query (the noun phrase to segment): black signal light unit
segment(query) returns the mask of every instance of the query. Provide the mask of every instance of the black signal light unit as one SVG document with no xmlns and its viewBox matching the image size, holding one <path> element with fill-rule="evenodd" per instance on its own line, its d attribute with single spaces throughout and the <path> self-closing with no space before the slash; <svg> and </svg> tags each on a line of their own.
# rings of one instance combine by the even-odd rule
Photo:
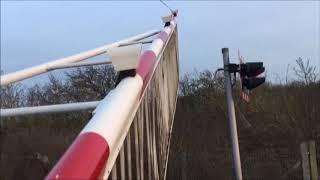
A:
<svg viewBox="0 0 320 180">
<path fill-rule="evenodd" d="M 251 90 L 257 87 L 265 82 L 265 77 L 256 77 L 261 74 L 265 71 L 265 67 L 263 66 L 263 62 L 248 62 L 250 63 L 245 63 L 240 65 L 240 73 L 242 84 L 242 88 L 245 89 Z"/>
</svg>

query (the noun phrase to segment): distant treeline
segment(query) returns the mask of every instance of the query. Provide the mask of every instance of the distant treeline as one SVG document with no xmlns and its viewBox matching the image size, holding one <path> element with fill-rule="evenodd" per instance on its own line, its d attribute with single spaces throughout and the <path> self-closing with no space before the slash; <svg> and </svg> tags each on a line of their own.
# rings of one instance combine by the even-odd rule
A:
<svg viewBox="0 0 320 180">
<path fill-rule="evenodd" d="M 300 159 L 299 144 L 306 140 L 315 139 L 319 148 L 320 132 L 320 82 L 316 67 L 298 57 L 296 65 L 293 69 L 297 79 L 274 84 L 269 81 L 252 92 L 250 103 L 246 103 L 240 99 L 240 88 L 239 79 L 234 86 L 234 94 L 238 126 L 238 130 L 243 171 L 245 179 L 253 178 L 278 179 L 282 177 L 286 179 L 301 178 L 301 169 L 290 170 Z M 224 83 L 221 74 L 214 77 L 214 71 L 205 70 L 201 72 L 193 72 L 182 77 L 179 86 L 179 95 L 173 131 L 169 162 L 168 179 L 180 179 L 185 176 L 189 179 L 225 179 L 232 178 L 231 152 L 230 148 L 224 90 Z M 1 118 L 0 141 L 0 179 L 40 179 L 45 176 L 91 117 L 90 112 L 54 114 Z M 100 100 L 105 97 L 115 85 L 117 75 L 112 69 L 106 66 L 91 67 L 81 68 L 68 72 L 63 80 L 49 74 L 49 81 L 43 85 L 37 85 L 27 88 L 18 83 L 1 88 L 1 108 L 8 108 Z"/>
</svg>

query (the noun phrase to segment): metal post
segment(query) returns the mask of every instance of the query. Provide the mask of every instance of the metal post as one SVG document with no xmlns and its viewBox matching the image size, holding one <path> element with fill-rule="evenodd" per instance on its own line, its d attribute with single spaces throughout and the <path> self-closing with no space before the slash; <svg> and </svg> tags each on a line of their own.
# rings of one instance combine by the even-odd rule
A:
<svg viewBox="0 0 320 180">
<path fill-rule="evenodd" d="M 228 114 L 230 133 L 232 145 L 233 159 L 233 161 L 235 173 L 237 180 L 242 180 L 242 174 L 240 156 L 238 140 L 237 129 L 236 119 L 235 112 L 234 103 L 232 95 L 231 78 L 228 67 L 229 63 L 229 52 L 228 48 L 222 48 L 223 59 L 224 63 L 224 68 L 225 84 L 227 100 Z"/>
</svg>

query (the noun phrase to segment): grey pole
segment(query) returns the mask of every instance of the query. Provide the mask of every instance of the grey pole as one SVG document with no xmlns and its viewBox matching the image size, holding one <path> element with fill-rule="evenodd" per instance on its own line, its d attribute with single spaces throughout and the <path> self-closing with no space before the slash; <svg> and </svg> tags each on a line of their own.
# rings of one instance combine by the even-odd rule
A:
<svg viewBox="0 0 320 180">
<path fill-rule="evenodd" d="M 222 50 L 224 65 L 225 86 L 226 90 L 228 114 L 230 133 L 232 145 L 233 159 L 233 161 L 235 173 L 237 180 L 242 180 L 242 174 L 240 156 L 238 138 L 237 132 L 237 128 L 235 112 L 234 103 L 232 95 L 231 78 L 228 67 L 229 63 L 229 52 L 228 48 L 222 48 Z"/>
</svg>

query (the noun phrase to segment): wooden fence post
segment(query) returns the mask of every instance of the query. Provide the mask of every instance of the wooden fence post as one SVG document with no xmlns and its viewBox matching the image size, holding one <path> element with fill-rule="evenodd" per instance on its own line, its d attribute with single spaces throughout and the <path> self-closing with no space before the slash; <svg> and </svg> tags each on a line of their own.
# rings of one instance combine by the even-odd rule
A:
<svg viewBox="0 0 320 180">
<path fill-rule="evenodd" d="M 303 180 L 310 180 L 310 174 L 309 157 L 308 146 L 306 142 L 304 142 L 300 144 L 301 153 L 302 161 L 303 178 Z"/>
<path fill-rule="evenodd" d="M 300 147 L 301 151 L 302 162 L 303 174 L 303 179 L 306 180 L 317 180 L 318 178 L 317 161 L 316 152 L 316 148 L 315 141 L 313 140 L 309 140 L 311 141 L 301 143 Z"/>
<path fill-rule="evenodd" d="M 318 178 L 317 162 L 316 151 L 316 147 L 315 142 L 316 141 L 312 140 L 310 141 L 309 142 L 309 158 L 310 162 L 311 178 L 313 180 L 317 180 Z"/>
</svg>

